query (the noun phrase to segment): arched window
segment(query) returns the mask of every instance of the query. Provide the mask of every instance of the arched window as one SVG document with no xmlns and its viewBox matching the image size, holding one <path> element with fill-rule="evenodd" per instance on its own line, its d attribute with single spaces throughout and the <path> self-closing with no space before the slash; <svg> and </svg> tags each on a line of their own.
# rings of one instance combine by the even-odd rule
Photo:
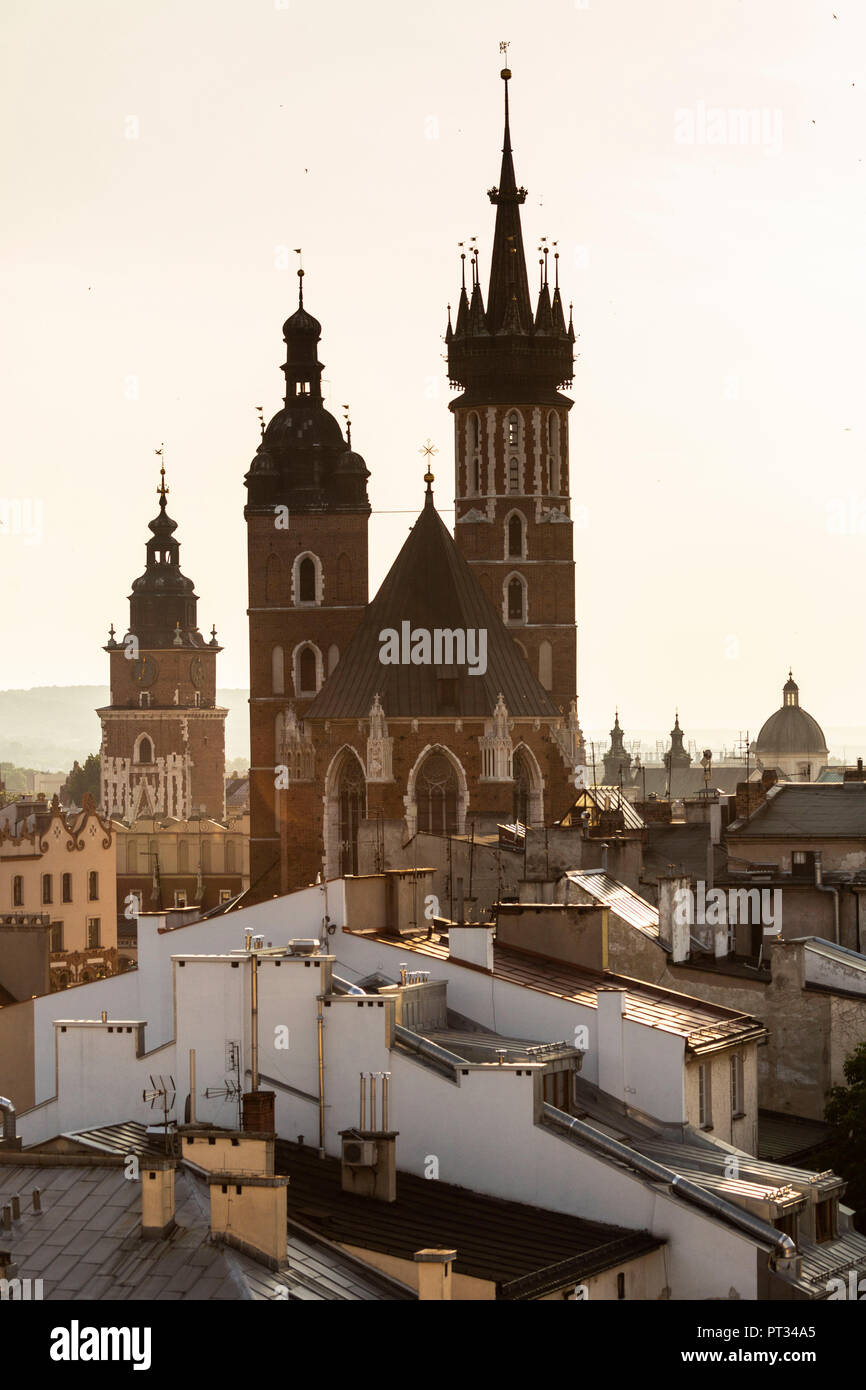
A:
<svg viewBox="0 0 866 1390">
<path fill-rule="evenodd" d="M 272 651 L 272 694 L 285 694 L 284 652 L 282 646 L 275 646 Z"/>
<path fill-rule="evenodd" d="M 522 558 L 524 553 L 524 519 L 520 513 L 514 513 L 508 518 L 507 529 L 507 558 Z"/>
<path fill-rule="evenodd" d="M 281 567 L 279 558 L 271 553 L 266 563 L 266 575 L 265 594 L 266 602 L 277 602 L 281 596 L 280 592 L 281 586 Z"/>
<path fill-rule="evenodd" d="M 516 412 L 512 412 L 508 417 L 507 428 L 507 442 L 510 447 L 516 447 L 519 443 L 519 418 Z"/>
<path fill-rule="evenodd" d="M 336 569 L 336 576 L 335 597 L 337 603 L 344 604 L 350 602 L 352 589 L 352 569 L 350 560 L 345 553 L 341 553 L 337 560 Z"/>
<path fill-rule="evenodd" d="M 539 670 L 539 683 L 548 691 L 552 689 L 553 680 L 552 673 L 552 645 L 547 639 L 540 642 L 538 662 Z"/>
<path fill-rule="evenodd" d="M 152 740 L 146 735 L 141 738 L 138 746 L 136 760 L 139 764 L 152 764 L 154 761 L 154 754 Z"/>
<path fill-rule="evenodd" d="M 306 695 L 315 694 L 317 690 L 317 665 L 315 649 L 311 646 L 304 646 L 298 656 L 298 695 Z"/>
<path fill-rule="evenodd" d="M 315 564 L 311 557 L 307 556 L 301 560 L 298 571 L 298 598 L 301 603 L 314 603 L 316 599 L 316 569 Z"/>
<path fill-rule="evenodd" d="M 457 833 L 458 828 L 458 810 L 459 788 L 457 773 L 450 759 L 441 751 L 433 751 L 425 759 L 416 778 L 417 825 L 419 830 L 441 835 Z"/>
<path fill-rule="evenodd" d="M 346 753 L 340 774 L 338 786 L 340 854 L 340 874 L 357 874 L 359 861 L 358 844 L 360 824 L 365 814 L 366 789 L 363 771 L 356 757 Z"/>
<path fill-rule="evenodd" d="M 519 462 L 516 457 L 512 457 L 509 461 L 508 472 L 508 491 L 516 494 L 519 490 Z"/>
<path fill-rule="evenodd" d="M 513 576 L 508 583 L 507 594 L 507 613 L 509 621 L 520 622 L 525 621 L 525 586 L 519 577 Z"/>
</svg>

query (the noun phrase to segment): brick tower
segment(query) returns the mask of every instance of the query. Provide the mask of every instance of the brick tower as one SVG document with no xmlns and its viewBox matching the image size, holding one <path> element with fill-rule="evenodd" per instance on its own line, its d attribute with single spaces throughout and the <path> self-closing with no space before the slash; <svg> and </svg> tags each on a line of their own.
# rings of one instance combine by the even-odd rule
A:
<svg viewBox="0 0 866 1390">
<path fill-rule="evenodd" d="M 286 890 L 286 875 L 281 869 L 281 822 L 290 842 L 309 836 L 309 810 L 289 798 L 287 780 L 311 776 L 312 749 L 296 736 L 300 720 L 338 661 L 361 618 L 368 596 L 368 470 L 333 416 L 324 407 L 321 388 L 323 364 L 316 359 L 322 325 L 303 308 L 303 271 L 299 271 L 299 305 L 284 325 L 286 394 L 284 406 L 269 423 L 246 478 L 249 594 L 251 772 L 251 897 L 256 900 Z"/>
<path fill-rule="evenodd" d="M 477 250 L 470 256 L 471 292 L 462 284 L 455 326 L 449 317 L 446 337 L 450 383 L 463 393 L 449 405 L 455 420 L 455 536 L 458 546 L 540 682 L 563 713 L 568 714 L 576 697 L 576 642 L 573 542 L 569 483 L 568 416 L 572 403 L 559 389 L 571 384 L 575 335 L 571 322 L 566 326 L 558 281 L 558 252 L 554 251 L 555 281 L 552 297 L 548 282 L 548 253 L 542 253 L 537 308 L 532 312 L 520 217 L 527 190 L 516 185 L 511 147 L 508 84 L 512 73 L 505 68 L 505 124 L 500 183 L 488 193 L 497 210 L 486 310 L 480 284 Z"/>
<path fill-rule="evenodd" d="M 158 516 L 148 524 L 152 535 L 146 546 L 146 570 L 131 586 L 129 630 L 119 644 L 115 639 L 113 626 L 106 648 L 110 658 L 110 705 L 97 711 L 102 723 L 101 766 L 101 800 L 104 813 L 130 822 L 147 815 L 184 819 L 204 807 L 207 816 L 220 820 L 225 818 L 225 708 L 216 706 L 216 657 L 221 650 L 214 630 L 208 643 L 197 628 L 197 597 L 192 580 L 181 574 L 175 524 L 166 511 L 165 467 L 161 470 Z"/>
</svg>

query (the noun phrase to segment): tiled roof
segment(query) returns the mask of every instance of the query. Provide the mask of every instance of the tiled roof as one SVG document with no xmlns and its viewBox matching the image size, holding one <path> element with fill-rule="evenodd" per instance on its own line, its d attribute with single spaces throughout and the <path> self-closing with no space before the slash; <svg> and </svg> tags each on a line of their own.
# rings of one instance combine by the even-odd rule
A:
<svg viewBox="0 0 866 1390">
<path fill-rule="evenodd" d="M 664 1242 L 648 1233 L 576 1218 L 559 1212 L 490 1197 L 438 1180 L 434 1182 L 399 1171 L 396 1202 L 384 1203 L 341 1191 L 339 1160 L 319 1158 L 315 1149 L 277 1140 L 276 1165 L 291 1178 L 287 1191 L 289 1216 L 334 1241 L 411 1260 L 415 1252 L 426 1247 L 456 1248 L 455 1272 L 495 1282 L 503 1296 L 532 1296 L 552 1280 L 554 1288 L 656 1249 Z M 567 1271 L 544 1272 L 567 1261 Z M 520 1279 L 520 1290 L 507 1287 Z"/>
<path fill-rule="evenodd" d="M 757 1039 L 766 1035 L 764 1025 L 756 1018 L 664 988 L 608 972 L 595 971 L 494 943 L 494 977 L 557 997 L 597 1008 L 598 991 L 608 987 L 622 987 L 625 991 L 624 1011 L 627 1018 L 683 1037 L 694 1052 L 707 1051 L 720 1045 Z M 378 931 L 360 931 L 357 935 L 406 951 L 443 960 L 449 960 L 449 948 L 446 936 L 395 937 Z"/>
<path fill-rule="evenodd" d="M 366 718 L 378 692 L 386 717 L 467 716 L 490 718 L 501 692 L 510 716 L 558 716 L 560 712 L 531 671 L 499 615 L 485 595 L 436 510 L 429 500 L 335 668 L 304 717 L 309 718 Z M 380 632 L 386 629 L 400 631 L 405 620 L 415 629 L 487 630 L 487 672 L 470 676 L 467 667 L 380 663 Z M 445 707 L 440 701 L 438 673 L 456 677 L 456 702 Z"/>
<path fill-rule="evenodd" d="M 866 837 L 866 783 L 849 782 L 845 783 L 791 783 L 777 784 L 765 801 L 752 814 L 748 820 L 738 825 L 735 833 L 741 838 L 801 836 L 858 838 Z"/>
</svg>

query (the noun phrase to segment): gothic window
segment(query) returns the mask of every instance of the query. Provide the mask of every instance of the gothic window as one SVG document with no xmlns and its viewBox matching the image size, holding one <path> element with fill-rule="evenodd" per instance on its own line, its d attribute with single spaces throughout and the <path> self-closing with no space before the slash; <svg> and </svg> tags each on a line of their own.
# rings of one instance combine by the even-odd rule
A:
<svg viewBox="0 0 866 1390">
<path fill-rule="evenodd" d="M 513 805 L 513 814 L 515 821 L 520 821 L 524 826 L 530 824 L 530 798 L 531 792 L 529 772 L 523 752 L 519 749 L 514 752 L 513 762 L 514 782 Z"/>
<path fill-rule="evenodd" d="M 544 639 L 539 646 L 538 666 L 539 672 L 539 683 L 548 691 L 552 689 L 552 644 Z"/>
<path fill-rule="evenodd" d="M 426 757 L 419 771 L 416 780 L 417 826 L 419 830 L 441 835 L 457 833 L 459 789 L 457 773 L 449 758 L 443 752 L 433 751 Z"/>
<path fill-rule="evenodd" d="M 514 576 L 508 581 L 507 592 L 507 614 L 509 622 L 525 622 L 525 586 L 520 577 Z"/>
<path fill-rule="evenodd" d="M 508 471 L 508 491 L 512 493 L 519 493 L 519 462 L 516 457 L 512 457 L 509 462 Z"/>
<path fill-rule="evenodd" d="M 282 646 L 275 646 L 272 651 L 272 694 L 285 694 L 284 662 L 284 654 Z"/>
<path fill-rule="evenodd" d="M 280 599 L 281 576 L 281 567 L 279 559 L 276 555 L 271 554 L 268 558 L 266 565 L 266 590 L 265 594 L 266 602 L 276 602 Z"/>
<path fill-rule="evenodd" d="M 359 873 L 358 841 L 360 824 L 365 814 L 365 783 L 362 769 L 356 757 L 346 755 L 338 786 L 340 854 L 340 875 Z"/>
<path fill-rule="evenodd" d="M 346 553 L 341 553 L 337 560 L 336 571 L 336 586 L 335 597 L 337 602 L 344 604 L 350 602 L 352 571 L 351 563 Z"/>
<path fill-rule="evenodd" d="M 314 560 L 306 555 L 300 562 L 298 569 L 298 602 L 303 603 L 315 603 L 317 598 L 316 589 L 316 568 Z"/>
<path fill-rule="evenodd" d="M 524 551 L 524 519 L 520 513 L 513 513 L 510 517 L 507 524 L 507 558 L 522 558 Z"/>
<path fill-rule="evenodd" d="M 519 443 L 519 419 L 516 412 L 512 412 L 508 417 L 507 428 L 507 439 L 509 447 L 516 447 Z"/>
<path fill-rule="evenodd" d="M 317 688 L 317 669 L 316 650 L 311 646 L 307 645 L 302 648 L 298 656 L 298 687 L 297 692 L 299 696 L 316 694 Z"/>
<path fill-rule="evenodd" d="M 154 754 L 152 741 L 149 737 L 145 735 L 141 739 L 138 745 L 136 760 L 139 764 L 152 764 L 154 761 Z"/>
</svg>

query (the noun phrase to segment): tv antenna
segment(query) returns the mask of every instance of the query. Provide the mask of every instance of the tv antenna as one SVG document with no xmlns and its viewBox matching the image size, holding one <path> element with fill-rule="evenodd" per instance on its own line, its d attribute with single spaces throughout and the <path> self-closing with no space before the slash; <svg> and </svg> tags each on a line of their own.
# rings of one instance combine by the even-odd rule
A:
<svg viewBox="0 0 866 1390">
<path fill-rule="evenodd" d="M 176 1089 L 173 1077 L 165 1077 L 161 1075 L 156 1079 L 150 1074 L 150 1089 L 144 1089 L 142 1093 L 142 1101 L 149 1101 L 151 1110 L 155 1108 L 160 1101 L 163 1112 L 163 1126 L 166 1154 L 171 1151 L 168 1114 L 174 1108 L 176 1097 Z"/>
</svg>

